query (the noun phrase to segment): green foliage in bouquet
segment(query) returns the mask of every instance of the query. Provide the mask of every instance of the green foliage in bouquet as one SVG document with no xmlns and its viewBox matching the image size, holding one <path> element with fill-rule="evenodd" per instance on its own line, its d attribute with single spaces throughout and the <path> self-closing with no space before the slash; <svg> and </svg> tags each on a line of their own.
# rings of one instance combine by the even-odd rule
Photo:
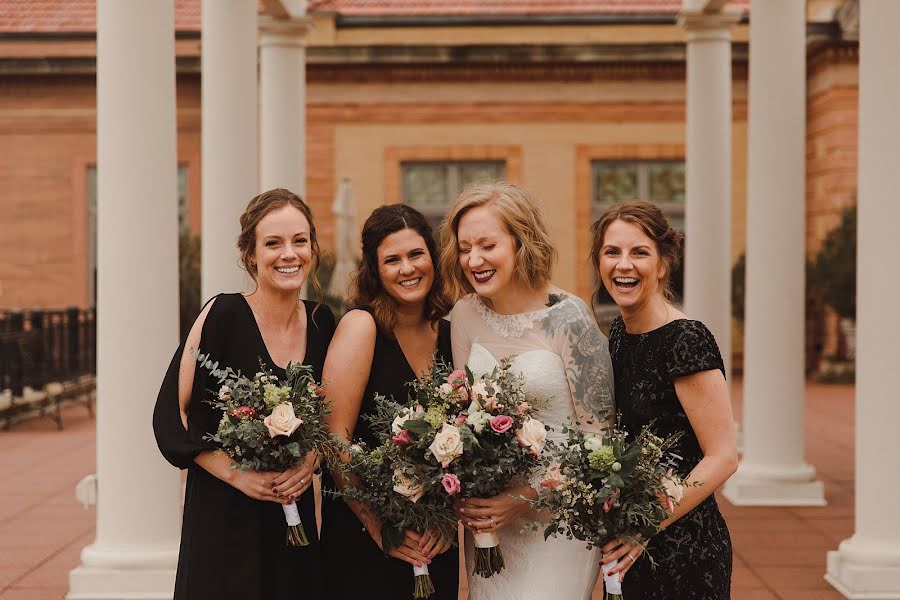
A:
<svg viewBox="0 0 900 600">
<path fill-rule="evenodd" d="M 206 439 L 220 446 L 232 459 L 235 469 L 260 471 L 283 471 L 293 466 L 311 451 L 318 451 L 328 457 L 332 448 L 331 437 L 325 419 L 329 413 L 322 388 L 315 380 L 311 366 L 291 363 L 286 367 L 286 380 L 280 381 L 260 360 L 260 370 L 251 378 L 234 371 L 229 367 L 223 369 L 207 355 L 198 353 L 197 360 L 203 367 L 208 369 L 221 387 L 208 402 L 223 414 L 215 434 L 207 434 Z"/>
<path fill-rule="evenodd" d="M 552 460 L 556 465 L 542 484 L 547 490 L 535 504 L 537 509 L 546 509 L 554 515 L 544 533 L 545 537 L 560 535 L 585 541 L 589 547 L 601 547 L 615 538 L 646 539 L 658 532 L 660 523 L 670 516 L 681 498 L 685 483 L 674 474 L 665 457 L 680 436 L 674 435 L 664 439 L 652 433 L 650 426 L 646 426 L 635 439 L 629 442 L 623 430 L 609 430 L 601 437 L 572 428 L 565 428 L 566 441 L 551 448 Z"/>
<path fill-rule="evenodd" d="M 438 469 L 429 469 L 408 460 L 402 448 L 388 441 L 374 448 L 368 448 L 363 444 L 355 444 L 349 448 L 350 459 L 345 468 L 359 479 L 360 486 L 346 485 L 341 494 L 347 497 L 367 504 L 379 517 L 383 523 L 381 532 L 384 551 L 401 546 L 406 528 L 420 533 L 430 530 L 438 530 L 447 540 L 454 541 L 457 527 L 456 518 L 452 510 L 453 497 L 444 490 L 441 481 L 442 476 Z"/>
</svg>

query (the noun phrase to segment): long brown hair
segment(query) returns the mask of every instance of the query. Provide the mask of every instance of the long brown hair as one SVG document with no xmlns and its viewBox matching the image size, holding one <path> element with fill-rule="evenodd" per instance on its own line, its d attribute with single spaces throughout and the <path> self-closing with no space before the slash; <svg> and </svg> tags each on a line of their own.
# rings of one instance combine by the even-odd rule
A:
<svg viewBox="0 0 900 600">
<path fill-rule="evenodd" d="M 598 269 L 600 256 L 606 231 L 611 224 L 618 220 L 638 226 L 656 245 L 661 261 L 666 268 L 666 275 L 660 282 L 661 291 L 665 299 L 670 303 L 676 300 L 670 284 L 671 273 L 678 267 L 681 259 L 683 235 L 672 227 L 661 209 L 649 202 L 641 200 L 631 200 L 626 202 L 610 206 L 592 226 L 592 244 L 590 254 L 591 263 L 594 269 Z M 598 291 L 603 279 L 598 278 Z"/>
<path fill-rule="evenodd" d="M 362 261 L 354 276 L 353 293 L 347 304 L 350 308 L 370 307 L 377 325 L 383 333 L 393 337 L 393 329 L 396 324 L 396 302 L 385 290 L 379 273 L 378 248 L 386 237 L 394 233 L 407 229 L 413 230 L 423 238 L 434 269 L 434 280 L 425 301 L 424 315 L 434 326 L 449 312 L 450 304 L 443 291 L 443 283 L 437 259 L 437 250 L 431 227 L 424 216 L 418 211 L 402 203 L 377 207 L 367 219 L 361 232 L 362 252 Z"/>
<path fill-rule="evenodd" d="M 256 244 L 256 228 L 261 220 L 269 213 L 285 206 L 292 206 L 301 212 L 309 223 L 310 229 L 310 244 L 313 262 L 307 279 L 311 284 L 316 294 L 317 301 L 320 305 L 324 299 L 324 295 L 317 277 L 318 270 L 320 263 L 320 249 L 311 210 L 307 204 L 297 195 L 284 188 L 277 188 L 262 193 L 251 199 L 240 219 L 241 230 L 237 240 L 237 246 L 241 254 L 240 260 L 242 266 L 256 282 L 257 268 L 252 259 Z"/>
</svg>

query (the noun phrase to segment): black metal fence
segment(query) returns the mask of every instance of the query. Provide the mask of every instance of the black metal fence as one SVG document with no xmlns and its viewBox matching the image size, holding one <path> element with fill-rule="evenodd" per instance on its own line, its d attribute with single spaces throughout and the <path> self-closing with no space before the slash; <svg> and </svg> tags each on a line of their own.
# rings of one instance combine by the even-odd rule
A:
<svg viewBox="0 0 900 600">
<path fill-rule="evenodd" d="M 0 311 L 0 390 L 11 389 L 14 396 L 21 396 L 26 386 L 39 391 L 46 383 L 73 380 L 84 375 L 94 374 L 96 370 L 96 326 L 94 309 L 69 308 L 62 310 L 52 310 Z"/>
</svg>

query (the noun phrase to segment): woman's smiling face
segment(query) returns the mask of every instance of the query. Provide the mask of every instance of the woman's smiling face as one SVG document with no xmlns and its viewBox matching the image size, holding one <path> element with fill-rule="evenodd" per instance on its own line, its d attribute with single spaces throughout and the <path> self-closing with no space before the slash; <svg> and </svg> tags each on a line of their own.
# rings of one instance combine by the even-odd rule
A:
<svg viewBox="0 0 900 600">
<path fill-rule="evenodd" d="M 255 231 L 255 245 L 252 260 L 256 267 L 256 279 L 259 286 L 281 291 L 298 291 L 305 281 L 312 265 L 312 251 L 309 222 L 300 210 L 292 206 L 288 205 L 271 211 L 260 220 Z"/>
<path fill-rule="evenodd" d="M 516 244 L 496 210 L 489 205 L 485 205 L 469 210 L 463 214 L 458 223 L 457 232 L 459 263 L 468 281 L 478 295 L 489 299 L 508 290 L 508 286 L 514 281 Z"/>
<path fill-rule="evenodd" d="M 386 236 L 377 247 L 378 271 L 384 291 L 400 304 L 413 305 L 425 302 L 435 278 L 434 264 L 425 241 L 417 231 L 407 228 Z"/>
<path fill-rule="evenodd" d="M 657 245 L 639 226 L 622 220 L 616 220 L 609 225 L 604 234 L 597 267 L 602 283 L 621 310 L 639 310 L 663 291 L 660 282 L 666 276 L 666 268 L 660 257 Z"/>
</svg>

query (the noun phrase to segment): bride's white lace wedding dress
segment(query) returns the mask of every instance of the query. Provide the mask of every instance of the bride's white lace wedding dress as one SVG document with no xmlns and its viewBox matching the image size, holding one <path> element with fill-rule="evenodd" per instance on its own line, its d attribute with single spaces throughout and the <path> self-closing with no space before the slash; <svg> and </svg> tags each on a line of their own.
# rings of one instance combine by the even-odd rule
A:
<svg viewBox="0 0 900 600">
<path fill-rule="evenodd" d="M 527 394 L 543 400 L 538 418 L 551 429 L 550 439 L 562 440 L 562 427 L 577 418 L 585 429 L 598 428 L 612 422 L 613 412 L 612 367 L 606 340 L 585 303 L 577 297 L 566 294 L 550 294 L 547 308 L 527 314 L 501 315 L 489 309 L 477 295 L 472 294 L 458 301 L 451 313 L 451 333 L 454 365 L 459 369 L 465 364 L 477 375 L 489 372 L 504 358 L 513 357 L 513 368 L 524 376 Z M 562 600 L 589 600 L 599 572 L 600 550 L 587 550 L 584 542 L 559 538 L 544 540 L 542 523 L 534 530 L 524 529 L 527 523 L 521 519 L 497 531 L 506 567 L 499 573 L 485 579 L 474 574 L 474 548 L 471 532 L 466 532 L 466 561 L 470 600 L 546 600 L 553 597 Z M 584 425 L 590 419 L 594 425 Z"/>
</svg>

